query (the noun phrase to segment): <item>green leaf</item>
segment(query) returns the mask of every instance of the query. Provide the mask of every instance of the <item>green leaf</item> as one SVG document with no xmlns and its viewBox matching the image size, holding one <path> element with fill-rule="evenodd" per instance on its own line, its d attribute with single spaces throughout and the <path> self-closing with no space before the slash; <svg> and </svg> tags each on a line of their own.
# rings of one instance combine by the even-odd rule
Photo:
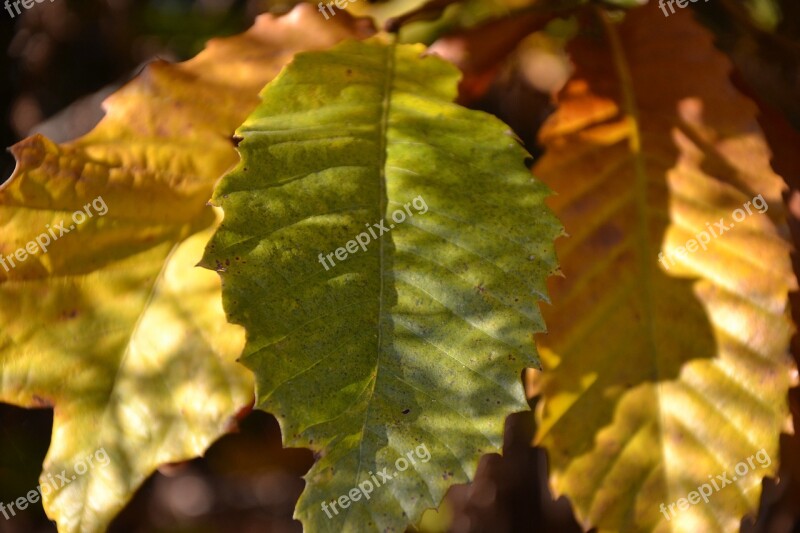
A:
<svg viewBox="0 0 800 533">
<path fill-rule="evenodd" d="M 310 531 L 400 530 L 439 503 L 449 484 L 471 480 L 479 455 L 500 450 L 505 414 L 527 408 L 520 380 L 522 368 L 539 365 L 531 334 L 544 329 L 537 303 L 546 298 L 545 279 L 557 268 L 552 245 L 562 228 L 542 202 L 550 192 L 524 168 L 525 151 L 500 120 L 453 104 L 458 74 L 454 67 L 435 57 L 421 57 L 424 47 L 371 42 L 347 42 L 327 52 L 302 54 L 262 93 L 263 103 L 240 128 L 242 163 L 218 185 L 214 199 L 225 211 L 224 223 L 212 240 L 203 263 L 221 272 L 225 307 L 231 321 L 245 326 L 249 338 L 242 361 L 257 374 L 257 406 L 278 416 L 286 445 L 311 447 L 319 454 L 295 513 Z M 396 471 L 396 459 L 416 450 L 433 456 L 427 463 L 414 454 L 416 464 L 372 491 L 369 501 L 355 501 L 327 518 L 321 504 L 332 502 L 383 469 Z M 354 239 L 370 237 L 367 227 L 380 222 L 389 230 L 342 259 L 323 266 L 319 260 Z"/>
</svg>

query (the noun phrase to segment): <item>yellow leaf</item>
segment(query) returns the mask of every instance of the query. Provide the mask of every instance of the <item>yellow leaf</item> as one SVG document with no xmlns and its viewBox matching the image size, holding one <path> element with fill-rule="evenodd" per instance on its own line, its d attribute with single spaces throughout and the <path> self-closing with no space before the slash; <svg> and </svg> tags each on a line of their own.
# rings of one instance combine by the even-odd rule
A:
<svg viewBox="0 0 800 533">
<path fill-rule="evenodd" d="M 211 41 L 206 51 L 182 65 L 157 61 L 105 102 L 107 115 L 86 137 L 60 146 L 38 135 L 24 140 L 12 149 L 19 163 L 10 181 L 0 188 L 0 253 L 5 261 L 0 268 L 0 400 L 30 407 L 50 405 L 54 407 L 53 437 L 40 480 L 45 510 L 62 531 L 102 531 L 148 475 L 161 464 L 197 457 L 228 428 L 237 411 L 252 401 L 252 376 L 234 361 L 245 342 L 242 330 L 225 322 L 217 274 L 195 267 L 218 221 L 217 213 L 206 205 L 217 178 L 238 161 L 230 135 L 258 103 L 258 92 L 297 51 L 326 48 L 358 33 L 344 22 L 326 22 L 306 5 L 281 18 L 261 17 L 250 31 L 236 37 Z"/>
<path fill-rule="evenodd" d="M 553 307 L 544 311 L 549 334 L 538 337 L 545 371 L 533 380 L 531 392 L 540 392 L 538 443 L 548 448 L 555 491 L 570 496 L 582 521 L 603 531 L 735 531 L 743 514 L 756 510 L 763 477 L 777 472 L 778 435 L 788 422 L 786 395 L 794 368 L 787 350 L 793 327 L 788 317 L 788 292 L 798 287 L 790 263 L 781 180 L 769 167 L 769 151 L 755 119 L 756 107 L 730 85 L 728 61 L 712 47 L 712 37 L 685 12 L 665 18 L 654 3 L 630 12 L 618 28 L 603 14 L 588 23 L 570 51 L 577 71 L 558 97 L 558 110 L 541 131 L 547 153 L 533 171 L 557 193 L 551 205 L 572 238 L 557 241 L 557 250 L 565 277 L 550 284 Z M 691 495 L 706 484 L 711 490 L 705 499 Z"/>
</svg>

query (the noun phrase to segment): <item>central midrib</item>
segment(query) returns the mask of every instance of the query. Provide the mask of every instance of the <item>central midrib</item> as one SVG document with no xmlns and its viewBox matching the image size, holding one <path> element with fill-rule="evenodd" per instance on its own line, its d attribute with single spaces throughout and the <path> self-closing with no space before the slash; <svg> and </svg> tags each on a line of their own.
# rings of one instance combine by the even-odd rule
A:
<svg viewBox="0 0 800 533">
<path fill-rule="evenodd" d="M 381 105 L 381 116 L 379 126 L 379 163 L 378 167 L 379 179 L 379 211 L 383 219 L 388 204 L 386 196 L 386 184 L 387 136 L 391 103 L 391 91 L 394 77 L 396 44 L 393 37 L 389 45 L 385 47 L 386 53 L 386 75 L 383 90 L 383 99 Z M 378 331 L 377 342 L 377 354 L 375 366 L 375 375 L 364 415 L 364 420 L 361 431 L 361 441 L 359 447 L 359 459 L 354 482 L 358 483 L 364 455 L 363 448 L 365 441 L 365 433 L 379 376 L 382 353 L 382 328 L 385 278 L 384 257 L 384 238 L 379 238 L 379 286 L 377 324 Z M 352 505 L 344 516 L 345 521 Z"/>
<path fill-rule="evenodd" d="M 660 364 L 658 347 L 655 341 L 655 332 L 652 275 L 655 269 L 647 263 L 654 259 L 649 240 L 648 209 L 647 194 L 648 178 L 644 163 L 640 130 L 640 118 L 633 88 L 633 79 L 626 59 L 625 50 L 613 23 L 603 9 L 598 7 L 596 11 L 601 19 L 609 40 L 614 65 L 620 85 L 622 112 L 633 120 L 629 144 L 632 158 L 635 180 L 635 204 L 638 221 L 637 238 L 637 267 L 642 280 L 642 288 L 640 300 L 644 310 L 647 343 L 652 358 L 653 378 L 658 415 L 658 438 L 661 444 L 661 456 L 666 461 L 665 441 L 663 437 L 665 424 L 660 391 L 662 374 Z M 664 490 L 669 495 L 668 471 L 665 467 L 664 480 Z"/>
</svg>

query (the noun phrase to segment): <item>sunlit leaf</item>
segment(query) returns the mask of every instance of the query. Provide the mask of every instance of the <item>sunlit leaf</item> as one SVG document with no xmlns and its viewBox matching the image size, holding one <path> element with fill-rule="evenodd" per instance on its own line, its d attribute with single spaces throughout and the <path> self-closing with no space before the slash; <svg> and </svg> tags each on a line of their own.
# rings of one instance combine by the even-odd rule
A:
<svg viewBox="0 0 800 533">
<path fill-rule="evenodd" d="M 501 121 L 454 104 L 458 70 L 436 57 L 419 57 L 425 48 L 373 42 L 347 42 L 327 52 L 302 54 L 262 93 L 263 103 L 240 128 L 242 163 L 219 183 L 214 199 L 225 211 L 224 223 L 210 244 L 204 264 L 221 272 L 225 306 L 231 321 L 246 326 L 249 340 L 242 359 L 257 375 L 257 406 L 278 416 L 286 445 L 310 447 L 319 454 L 295 513 L 309 531 L 399 531 L 419 519 L 424 509 L 437 506 L 450 484 L 471 480 L 481 454 L 499 451 L 505 415 L 527 408 L 520 380 L 522 368 L 539 365 L 531 333 L 544 330 L 537 302 L 545 298 L 545 279 L 556 267 L 552 242 L 562 229 L 542 202 L 548 192 L 524 167 L 525 151 Z M 391 478 L 373 489 L 367 502 L 356 488 L 386 469 Z M 398 461 L 411 452 L 417 463 L 404 470 Z M 360 501 L 340 500 L 354 493 Z"/>
<path fill-rule="evenodd" d="M 199 456 L 229 426 L 235 413 L 252 400 L 252 376 L 234 361 L 245 341 L 241 328 L 227 324 L 222 310 L 218 275 L 195 267 L 216 224 L 216 213 L 206 205 L 216 180 L 238 160 L 230 135 L 258 102 L 257 93 L 298 50 L 325 48 L 354 32 L 339 23 L 325 23 L 307 6 L 279 19 L 263 16 L 251 30 L 237 37 L 213 41 L 196 59 L 178 65 L 156 62 L 106 102 L 107 116 L 89 135 L 61 146 L 35 135 L 12 148 L 19 163 L 11 179 L 0 190 L 0 254 L 7 258 L 39 237 L 44 247 L 23 260 L 7 259 L 0 271 L 0 400 L 24 406 L 54 406 L 53 435 L 41 478 L 45 509 L 62 531 L 102 531 L 148 475 L 161 464 Z M 48 247 L 43 236 L 64 220 L 66 233 L 56 229 Z M 57 481 L 58 491 L 43 487 L 64 471 L 67 482 Z M 97 456 L 94 466 L 81 476 L 87 456 Z M 71 216 L 87 206 L 85 221 Z"/>
<path fill-rule="evenodd" d="M 781 193 L 785 184 L 769 167 L 769 152 L 755 120 L 755 107 L 730 85 L 728 61 L 712 47 L 712 37 L 684 12 L 665 18 L 655 3 L 630 13 L 619 27 L 592 19 L 570 49 L 576 72 L 558 98 L 558 110 L 541 131 L 547 153 L 533 171 L 558 193 L 551 204 L 572 238 L 560 241 L 559 256 L 565 277 L 551 283 L 553 305 L 545 314 L 550 334 L 540 337 L 544 369 L 533 384 L 542 394 L 538 440 L 549 452 L 554 489 L 570 497 L 582 521 L 603 531 L 736 531 L 741 517 L 757 508 L 762 477 L 776 473 L 779 434 L 787 422 L 786 394 L 794 367 L 787 352 L 793 328 L 787 316 L 787 293 L 798 286 L 791 269 Z M 677 502 L 724 473 L 733 483 L 679 510 Z M 720 221 L 730 229 L 716 236 L 706 233 Z M 737 477 L 736 464 L 754 462 Z M 751 459 L 762 449 L 761 460 Z"/>
</svg>

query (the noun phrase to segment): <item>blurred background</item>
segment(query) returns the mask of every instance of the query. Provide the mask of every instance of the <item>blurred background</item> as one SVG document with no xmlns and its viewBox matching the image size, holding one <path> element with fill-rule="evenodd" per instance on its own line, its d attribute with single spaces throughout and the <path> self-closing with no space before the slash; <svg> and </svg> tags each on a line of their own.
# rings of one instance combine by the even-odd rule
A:
<svg viewBox="0 0 800 533">
<path fill-rule="evenodd" d="M 154 57 L 177 61 L 193 57 L 210 37 L 239 33 L 251 25 L 258 13 L 290 11 L 295 0 L 57 0 L 35 5 L 14 18 L 0 9 L 0 68 L 4 82 L 0 87 L 0 142 L 5 148 L 38 131 L 60 143 L 88 132 L 102 116 L 101 100 L 134 76 Z M 202 459 L 162 468 L 144 484 L 111 527 L 114 532 L 301 532 L 300 523 L 292 519 L 294 505 L 304 486 L 302 477 L 314 462 L 310 450 L 282 449 L 278 423 L 268 414 L 246 411 L 240 417 L 239 430 L 219 440 Z M 534 155 L 539 153 L 534 141 L 539 127 L 551 110 L 548 92 L 556 90 L 569 74 L 569 67 L 557 44 L 570 33 L 569 23 L 550 24 L 547 36 L 540 32 L 520 43 L 524 36 L 544 24 L 535 17 L 518 17 L 477 32 L 469 29 L 439 41 L 433 46 L 458 63 L 466 73 L 461 102 L 492 112 L 514 127 Z M 452 487 L 440 511 L 427 513 L 420 529 L 430 532 L 581 532 L 567 500 L 554 501 L 547 487 L 547 466 L 544 451 L 530 446 L 534 432 L 533 415 L 527 411 L 507 418 L 504 454 L 483 457 L 474 484 Z M 718 34 L 718 44 L 730 53 L 736 66 L 735 79 L 751 97 L 758 98 L 767 117 L 773 104 L 795 125 L 782 132 L 797 137 L 800 126 L 800 62 L 796 36 L 800 34 L 800 2 L 787 0 L 777 12 L 773 0 L 716 0 L 696 7 L 703 21 Z M 0 403 L 0 502 L 8 502 L 35 487 L 50 440 L 52 410 L 25 410 Z M 781 483 L 766 481 L 761 515 L 743 520 L 743 532 L 800 532 L 799 447 L 796 437 L 783 437 Z M 0 517 L 0 533 L 55 532 L 38 502 L 8 522 Z M 4 150 L 0 154 L 0 184 L 14 169 L 14 158 Z M 791 396 L 796 421 L 800 414 L 797 390 Z M 770 57 L 758 59 L 760 46 Z M 451 2 L 430 2 L 439 9 Z M 733 16 L 742 5 L 744 16 Z"/>
<path fill-rule="evenodd" d="M 239 33 L 251 25 L 257 15 L 265 11 L 282 12 L 290 10 L 295 0 L 56 0 L 35 5 L 12 18 L 5 9 L 0 9 L 0 46 L 3 50 L 0 68 L 4 82 L 0 90 L 2 106 L 0 121 L 0 142 L 5 148 L 34 132 L 40 131 L 57 141 L 68 140 L 90 130 L 101 116 L 100 101 L 137 73 L 146 62 L 156 57 L 179 61 L 195 56 L 210 37 Z M 0 182 L 6 180 L 13 169 L 13 157 L 3 151 Z"/>
</svg>

